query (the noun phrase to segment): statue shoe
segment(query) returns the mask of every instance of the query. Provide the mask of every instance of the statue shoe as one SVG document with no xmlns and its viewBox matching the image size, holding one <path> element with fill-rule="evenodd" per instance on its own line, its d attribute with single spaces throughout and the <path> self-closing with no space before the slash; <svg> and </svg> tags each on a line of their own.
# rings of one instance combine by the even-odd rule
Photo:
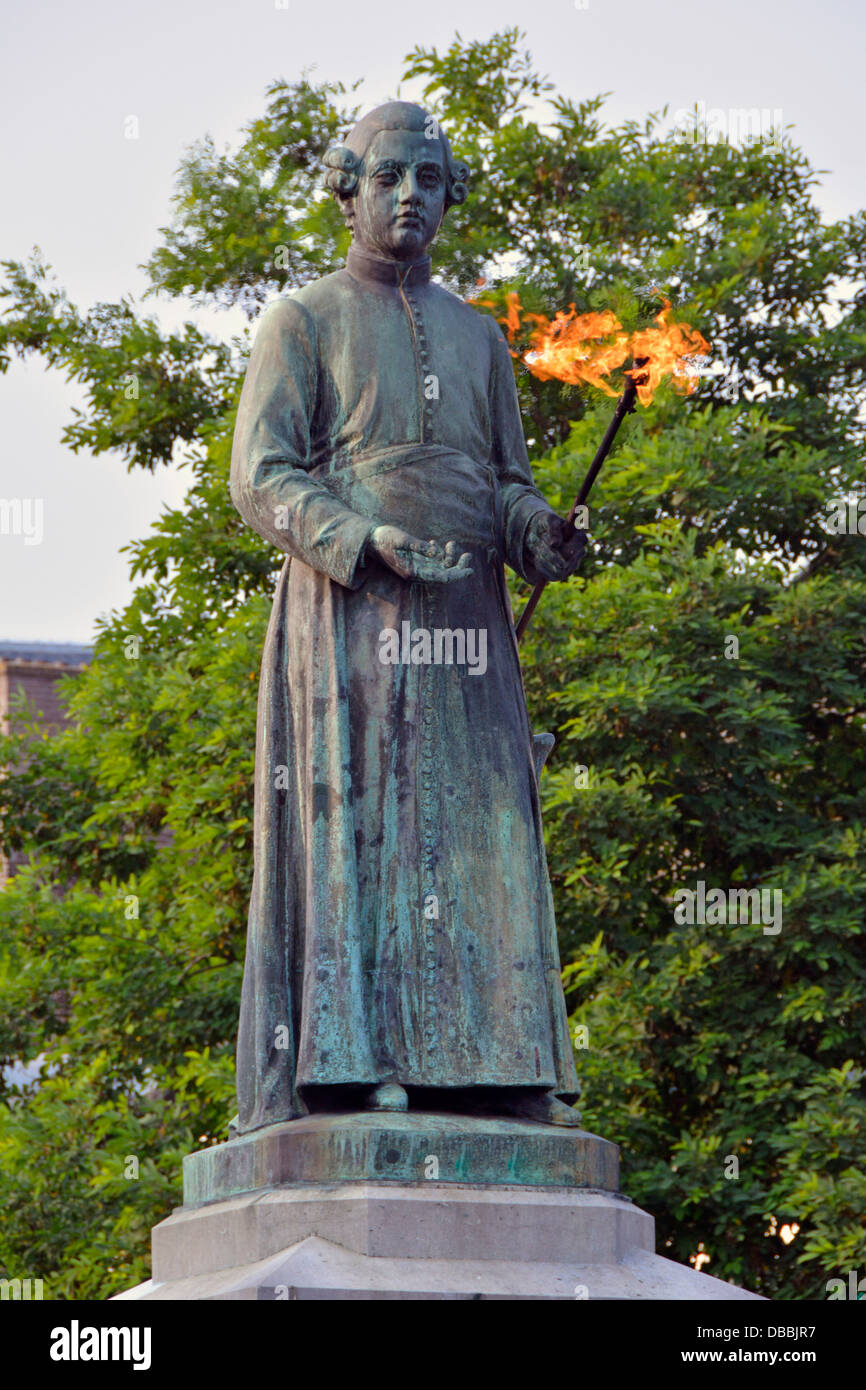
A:
<svg viewBox="0 0 866 1390">
<path fill-rule="evenodd" d="M 374 1110 L 393 1111 L 406 1111 L 408 1107 L 408 1096 L 406 1090 L 398 1084 L 392 1083 L 387 1083 L 374 1087 L 365 1100 L 365 1108 Z"/>
<path fill-rule="evenodd" d="M 529 1092 L 525 1094 L 506 1098 L 496 1106 L 510 1116 L 531 1121 L 569 1127 L 579 1127 L 581 1119 L 580 1112 L 554 1096 L 552 1092 L 533 1093 Z"/>
</svg>

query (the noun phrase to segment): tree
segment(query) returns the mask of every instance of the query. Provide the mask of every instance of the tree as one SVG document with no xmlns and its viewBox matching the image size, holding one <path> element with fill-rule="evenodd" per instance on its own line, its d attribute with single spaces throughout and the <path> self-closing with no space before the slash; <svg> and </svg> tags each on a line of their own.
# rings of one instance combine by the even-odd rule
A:
<svg viewBox="0 0 866 1390">
<path fill-rule="evenodd" d="M 866 310 L 862 280 L 866 216 L 823 225 L 813 199 L 816 176 L 789 136 L 739 147 L 671 132 L 663 112 L 607 130 L 599 97 L 574 105 L 537 74 L 515 30 L 482 43 L 455 41 L 444 54 L 418 47 L 405 66 L 474 173 L 469 204 L 449 215 L 437 267 L 452 288 L 502 304 L 509 289 L 533 312 L 613 307 L 628 328 L 658 311 L 657 286 L 711 343 L 716 365 L 685 400 L 666 388 L 627 425 L 593 495 L 590 554 L 580 579 L 548 590 L 523 649 L 533 723 L 558 735 L 543 787 L 548 843 L 587 1125 L 624 1146 L 623 1188 L 657 1215 L 663 1251 L 775 1297 L 823 1296 L 826 1282 L 866 1258 L 856 1136 L 864 1123 L 862 931 L 866 685 L 862 459 Z M 146 1275 L 148 1229 L 179 1200 L 180 1154 L 226 1136 L 251 854 L 251 789 L 257 667 L 279 555 L 244 528 L 227 498 L 228 454 L 246 343 L 213 341 L 191 324 L 170 335 L 128 301 L 80 314 L 36 260 L 7 263 L 1 352 L 36 353 L 86 386 L 87 407 L 66 432 L 70 448 L 117 452 L 134 468 L 186 457 L 192 475 L 187 501 L 129 549 L 136 596 L 101 628 L 94 663 L 72 694 L 73 724 L 2 781 L 4 844 L 29 852 L 31 863 L 1 894 L 0 1054 L 6 1059 L 43 1057 L 39 1084 L 5 1086 L 0 1132 L 4 1273 L 41 1275 L 51 1296 L 106 1295 Z M 148 265 L 152 293 L 244 307 L 252 320 L 269 293 L 290 290 L 340 263 L 347 241 L 337 210 L 318 188 L 317 159 L 354 118 L 350 89 L 303 80 L 271 86 L 264 116 L 248 125 L 234 154 L 202 141 L 181 163 L 173 219 Z M 611 412 L 607 399 L 537 379 L 515 362 L 536 477 L 551 502 L 566 511 Z M 782 922 L 677 922 L 676 893 L 714 888 L 782 893 Z M 0 753 L 11 768 L 22 746 L 14 736 Z M 833 499 L 854 499 L 842 528 Z"/>
</svg>

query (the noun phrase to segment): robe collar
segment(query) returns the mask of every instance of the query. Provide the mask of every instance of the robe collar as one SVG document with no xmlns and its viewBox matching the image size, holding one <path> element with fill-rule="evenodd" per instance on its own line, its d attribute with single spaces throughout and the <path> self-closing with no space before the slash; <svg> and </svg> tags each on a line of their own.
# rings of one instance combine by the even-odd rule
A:
<svg viewBox="0 0 866 1390">
<path fill-rule="evenodd" d="M 403 262 L 379 256 L 364 249 L 353 243 L 350 247 L 347 255 L 346 268 L 353 277 L 360 281 L 383 283 L 393 286 L 416 287 L 429 282 L 431 274 L 431 258 L 426 255 L 414 261 Z"/>
</svg>

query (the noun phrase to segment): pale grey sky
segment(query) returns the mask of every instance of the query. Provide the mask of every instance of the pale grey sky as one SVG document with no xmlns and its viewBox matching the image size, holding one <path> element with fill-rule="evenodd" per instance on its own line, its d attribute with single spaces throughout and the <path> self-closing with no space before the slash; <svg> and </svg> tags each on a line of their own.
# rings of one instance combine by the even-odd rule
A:
<svg viewBox="0 0 866 1390">
<path fill-rule="evenodd" d="M 828 170 L 818 200 L 828 219 L 853 212 L 864 205 L 862 137 L 866 8 L 862 0 L 726 0 L 715 6 L 684 0 L 536 0 L 532 5 L 506 0 L 437 0 L 412 7 L 396 0 L 326 0 L 149 0 L 144 6 L 124 0 L 2 1 L 2 147 L 0 151 L 0 258 L 23 258 L 38 243 L 72 299 L 82 307 L 145 289 L 139 266 L 155 246 L 157 230 L 168 218 L 174 171 L 184 147 L 209 131 L 219 143 L 233 141 L 240 126 L 263 110 L 266 83 L 314 67 L 317 78 L 365 79 L 360 99 L 369 106 L 395 93 L 405 54 L 418 43 L 447 47 L 458 29 L 464 38 L 485 38 L 507 26 L 519 25 L 540 69 L 574 100 L 611 91 L 604 115 L 609 124 L 669 105 L 671 114 L 702 101 L 709 108 L 779 108 L 815 167 Z M 14 364 L 0 383 L 0 499 L 42 500 L 42 543 L 29 545 L 24 534 L 0 534 L 0 639 L 90 641 L 95 615 L 123 605 L 131 592 L 119 546 L 146 533 L 164 503 L 176 504 L 186 491 L 185 473 L 166 469 L 154 478 L 127 474 L 119 458 L 74 456 L 58 443 L 79 392 L 36 363 Z M 227 336 L 240 325 L 232 315 L 212 314 L 206 325 Z M 124 139 L 124 120 L 134 114 L 141 124 L 138 141 Z M 158 311 L 167 324 L 184 316 L 167 307 Z"/>
</svg>

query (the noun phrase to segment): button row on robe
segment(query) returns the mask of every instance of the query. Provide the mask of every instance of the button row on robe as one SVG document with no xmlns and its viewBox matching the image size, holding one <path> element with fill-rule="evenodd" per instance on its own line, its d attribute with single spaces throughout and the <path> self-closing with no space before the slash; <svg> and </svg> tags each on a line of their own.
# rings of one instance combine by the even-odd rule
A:
<svg viewBox="0 0 866 1390">
<path fill-rule="evenodd" d="M 426 388 L 426 379 L 430 374 L 430 362 L 428 354 L 423 319 L 418 305 L 411 293 L 406 293 L 406 299 L 412 313 L 415 327 L 419 362 L 422 376 Z M 431 400 L 423 393 L 422 398 L 422 427 L 432 426 L 434 418 Z"/>
</svg>

